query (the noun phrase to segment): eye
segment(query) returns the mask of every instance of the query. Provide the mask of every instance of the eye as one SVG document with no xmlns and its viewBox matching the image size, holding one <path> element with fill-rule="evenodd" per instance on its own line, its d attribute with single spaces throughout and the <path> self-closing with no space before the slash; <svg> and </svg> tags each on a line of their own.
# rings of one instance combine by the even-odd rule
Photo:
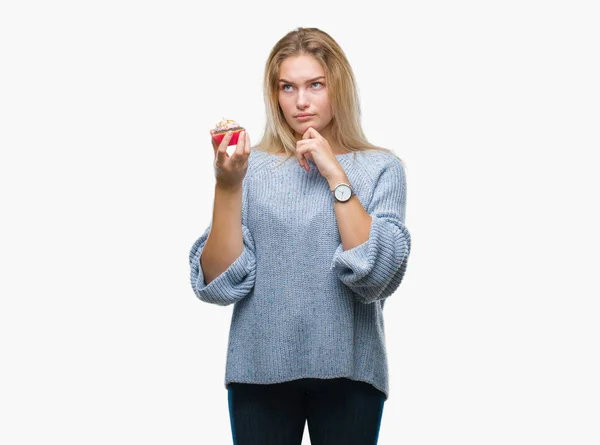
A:
<svg viewBox="0 0 600 445">
<path fill-rule="evenodd" d="M 291 85 L 287 84 L 283 84 L 281 88 L 282 90 L 288 92 L 286 91 L 291 91 L 289 90 L 284 89 L 287 87 L 291 87 Z"/>
<path fill-rule="evenodd" d="M 313 82 L 312 85 L 318 84 L 323 85 L 322 82 Z"/>
</svg>

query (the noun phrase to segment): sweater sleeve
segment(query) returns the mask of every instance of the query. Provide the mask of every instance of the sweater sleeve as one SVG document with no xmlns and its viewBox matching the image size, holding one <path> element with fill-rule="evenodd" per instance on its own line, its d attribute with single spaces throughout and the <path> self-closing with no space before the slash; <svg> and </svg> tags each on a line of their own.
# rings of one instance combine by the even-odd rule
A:
<svg viewBox="0 0 600 445">
<path fill-rule="evenodd" d="M 405 226 L 406 184 L 404 169 L 400 161 L 395 159 L 382 169 L 376 181 L 371 200 L 366 211 L 373 217 L 368 240 L 360 245 L 345 251 L 341 242 L 334 254 L 331 267 L 342 282 L 352 290 L 359 302 L 366 304 L 387 298 L 397 290 L 405 273 L 410 252 L 411 240 L 410 234 Z"/>
<path fill-rule="evenodd" d="M 223 272 L 207 285 L 204 280 L 204 276 L 200 261 L 201 255 L 209 235 L 212 222 L 201 236 L 196 240 L 191 249 L 189 256 L 190 269 L 191 273 L 190 278 L 192 287 L 197 297 L 202 301 L 222 306 L 226 306 L 235 303 L 249 294 L 254 286 L 256 270 L 256 263 L 254 241 L 248 228 L 242 224 L 243 250 L 239 257 Z"/>
</svg>

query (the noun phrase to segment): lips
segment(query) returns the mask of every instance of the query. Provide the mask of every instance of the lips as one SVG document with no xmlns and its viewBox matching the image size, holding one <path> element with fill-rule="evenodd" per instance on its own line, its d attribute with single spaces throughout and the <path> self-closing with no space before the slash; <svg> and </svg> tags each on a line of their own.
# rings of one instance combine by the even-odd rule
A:
<svg viewBox="0 0 600 445">
<path fill-rule="evenodd" d="M 300 114 L 295 116 L 297 118 L 305 118 L 315 116 L 312 114 Z"/>
</svg>

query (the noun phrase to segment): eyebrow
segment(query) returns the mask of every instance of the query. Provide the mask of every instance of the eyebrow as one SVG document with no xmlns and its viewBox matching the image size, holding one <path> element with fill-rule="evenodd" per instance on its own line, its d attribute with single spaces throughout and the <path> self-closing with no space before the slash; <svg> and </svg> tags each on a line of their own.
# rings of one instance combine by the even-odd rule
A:
<svg viewBox="0 0 600 445">
<path fill-rule="evenodd" d="M 323 79 L 325 79 L 325 76 L 321 76 L 314 78 L 307 81 L 306 83 L 308 83 L 312 82 L 316 80 Z M 279 82 L 290 83 L 288 84 L 297 85 L 293 82 L 289 81 L 285 79 L 280 79 Z"/>
</svg>

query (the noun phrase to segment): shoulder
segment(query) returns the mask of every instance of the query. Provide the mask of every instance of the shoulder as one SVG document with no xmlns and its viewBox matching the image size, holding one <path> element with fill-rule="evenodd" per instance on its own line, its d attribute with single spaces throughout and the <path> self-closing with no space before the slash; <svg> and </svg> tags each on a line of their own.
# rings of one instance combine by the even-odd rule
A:
<svg viewBox="0 0 600 445">
<path fill-rule="evenodd" d="M 406 200 L 406 183 L 404 163 L 395 153 L 375 150 L 364 153 L 362 164 L 365 172 L 368 172 L 371 181 L 371 185 L 367 208 L 366 209 L 370 214 L 378 209 L 394 209 L 402 215 Z"/>
<path fill-rule="evenodd" d="M 356 157 L 349 156 L 349 166 L 356 169 L 364 178 L 368 182 L 374 187 L 383 177 L 392 181 L 397 180 L 401 182 L 405 182 L 405 170 L 403 161 L 392 151 L 368 150 L 356 152 Z"/>
<path fill-rule="evenodd" d="M 265 167 L 272 161 L 269 154 L 263 151 L 252 149 L 249 155 L 248 160 L 248 167 L 244 181 L 246 182 L 250 180 L 259 175 L 261 171 L 265 171 Z"/>
</svg>

